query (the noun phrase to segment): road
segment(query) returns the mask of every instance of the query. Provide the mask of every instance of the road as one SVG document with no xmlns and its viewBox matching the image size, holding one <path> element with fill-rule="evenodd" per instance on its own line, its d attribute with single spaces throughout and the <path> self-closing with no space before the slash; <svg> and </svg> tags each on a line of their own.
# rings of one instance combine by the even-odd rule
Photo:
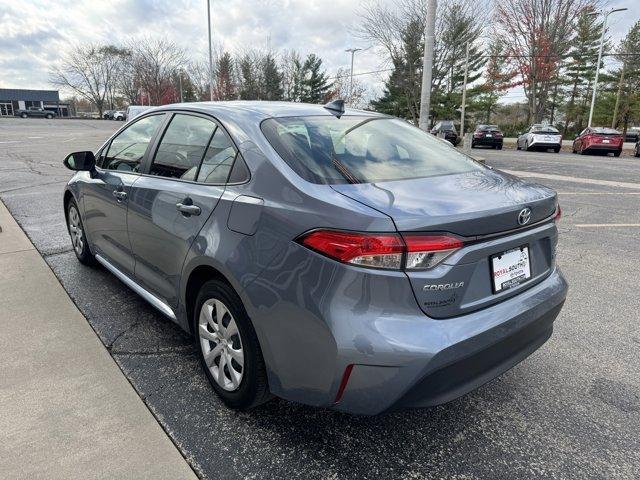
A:
<svg viewBox="0 0 640 480">
<path fill-rule="evenodd" d="M 491 166 L 530 175 L 545 175 L 551 178 L 529 178 L 558 190 L 563 211 L 558 261 L 570 284 L 569 296 L 550 341 L 524 362 L 478 390 L 451 403 L 431 409 L 400 412 L 371 418 L 355 417 L 277 400 L 244 414 L 229 411 L 215 398 L 196 360 L 191 339 L 103 269 L 82 267 L 76 260 L 67 237 L 61 203 L 63 187 L 70 174 L 61 164 L 64 155 L 75 150 L 96 149 L 121 123 L 103 121 L 0 119 L 0 196 L 31 239 L 143 400 L 201 478 L 299 478 L 310 479 L 393 478 L 566 478 L 587 479 L 640 478 L 640 296 L 637 289 L 640 260 L 640 159 L 525 152 L 477 150 Z"/>
</svg>

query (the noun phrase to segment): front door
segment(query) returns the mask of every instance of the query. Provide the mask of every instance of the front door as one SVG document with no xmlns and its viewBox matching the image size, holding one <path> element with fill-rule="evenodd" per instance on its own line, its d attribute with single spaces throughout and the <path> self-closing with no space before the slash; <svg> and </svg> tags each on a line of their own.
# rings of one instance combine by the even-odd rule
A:
<svg viewBox="0 0 640 480">
<path fill-rule="evenodd" d="M 127 210 L 132 186 L 139 178 L 140 165 L 158 128 L 163 120 L 164 114 L 145 117 L 129 126 L 112 139 L 99 156 L 96 171 L 87 181 L 83 192 L 82 199 L 85 215 L 85 231 L 91 234 L 89 239 L 95 254 L 99 254 L 127 275 L 134 276 L 134 262 L 127 230 Z"/>
<path fill-rule="evenodd" d="M 224 191 L 227 178 L 236 154 L 235 148 L 224 130 L 208 117 L 193 114 L 175 113 L 157 147 L 155 156 L 149 158 L 146 173 L 132 187 L 129 200 L 128 229 L 136 265 L 135 274 L 138 282 L 173 307 L 177 306 L 181 272 L 184 260 L 195 238 L 214 211 L 217 204 Z"/>
</svg>

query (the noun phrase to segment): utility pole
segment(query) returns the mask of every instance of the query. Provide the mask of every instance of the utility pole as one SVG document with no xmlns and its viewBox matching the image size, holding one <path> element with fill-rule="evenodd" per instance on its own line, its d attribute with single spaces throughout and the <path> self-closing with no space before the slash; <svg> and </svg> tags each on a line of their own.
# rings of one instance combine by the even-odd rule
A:
<svg viewBox="0 0 640 480">
<path fill-rule="evenodd" d="M 429 118 L 431 97 L 432 74 L 435 38 L 435 24 L 437 4 L 437 0 L 427 0 L 427 11 L 425 29 L 425 44 L 423 58 L 423 70 L 421 90 L 420 115 L 419 120 L 419 127 L 425 131 L 429 131 Z"/>
<path fill-rule="evenodd" d="M 620 97 L 623 84 L 624 80 L 626 65 L 626 59 L 624 60 L 622 68 L 618 86 L 612 121 L 611 128 L 616 128 L 616 123 L 619 106 Z"/>
<path fill-rule="evenodd" d="M 465 120 L 466 94 L 468 77 L 469 57 L 469 43 L 467 40 L 466 45 L 466 54 L 465 59 L 464 78 L 462 96 L 460 128 L 460 136 L 464 142 Z"/>
<path fill-rule="evenodd" d="M 351 53 L 350 81 L 349 88 L 349 104 L 352 105 L 353 86 L 353 82 L 354 60 L 354 56 L 356 52 L 362 50 L 361 48 L 352 48 L 344 50 Z"/>
<path fill-rule="evenodd" d="M 592 127 L 592 121 L 598 83 L 601 60 L 608 16 L 612 13 L 627 10 L 627 8 L 617 8 L 615 9 L 611 9 L 605 12 L 600 41 L 599 51 L 592 94 L 592 98 L 591 102 L 589 118 L 587 127 Z M 592 12 L 586 14 L 589 16 L 596 16 L 600 15 L 600 12 Z"/>
<path fill-rule="evenodd" d="M 183 97 L 182 78 L 182 70 L 180 70 L 178 71 L 180 98 L 180 103 L 183 103 Z"/>
<path fill-rule="evenodd" d="M 210 100 L 213 101 L 213 94 L 214 90 L 213 83 L 213 61 L 212 42 L 211 21 L 210 6 L 211 0 L 207 0 L 207 12 L 208 34 L 209 60 L 209 72 L 210 94 Z"/>
</svg>

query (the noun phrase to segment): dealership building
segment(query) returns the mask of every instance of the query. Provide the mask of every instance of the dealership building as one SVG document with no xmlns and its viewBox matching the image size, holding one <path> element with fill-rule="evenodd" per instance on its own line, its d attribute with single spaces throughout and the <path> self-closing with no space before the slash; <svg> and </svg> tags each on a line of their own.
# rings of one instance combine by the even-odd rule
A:
<svg viewBox="0 0 640 480">
<path fill-rule="evenodd" d="M 61 117 L 67 117 L 71 115 L 70 107 L 69 103 L 59 101 L 59 91 L 55 90 L 8 89 L 0 88 L 0 117 L 5 116 L 13 116 L 16 111 L 20 109 L 27 109 L 30 107 L 39 107 L 56 112 Z"/>
</svg>

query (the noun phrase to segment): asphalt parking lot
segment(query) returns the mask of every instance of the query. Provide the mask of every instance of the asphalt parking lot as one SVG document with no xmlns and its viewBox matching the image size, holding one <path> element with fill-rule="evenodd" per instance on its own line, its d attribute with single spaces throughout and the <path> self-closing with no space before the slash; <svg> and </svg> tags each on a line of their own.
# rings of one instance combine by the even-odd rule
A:
<svg viewBox="0 0 640 480">
<path fill-rule="evenodd" d="M 374 417 L 355 417 L 276 400 L 247 413 L 230 412 L 217 400 L 200 369 L 189 337 L 103 269 L 80 266 L 71 250 L 62 212 L 62 190 L 70 174 L 61 163 L 67 152 L 97 148 L 122 123 L 105 121 L 17 119 L 0 119 L 0 196 L 62 283 L 140 396 L 199 476 L 203 478 L 302 478 L 308 479 L 387 478 L 571 478 L 588 479 L 640 477 L 640 301 L 638 274 L 640 263 L 640 160 L 626 155 L 619 158 L 531 152 L 476 150 L 491 166 L 528 176 L 559 191 L 563 213 L 558 261 L 570 284 L 569 296 L 550 341 L 520 365 L 476 391 L 447 405 Z"/>
</svg>

